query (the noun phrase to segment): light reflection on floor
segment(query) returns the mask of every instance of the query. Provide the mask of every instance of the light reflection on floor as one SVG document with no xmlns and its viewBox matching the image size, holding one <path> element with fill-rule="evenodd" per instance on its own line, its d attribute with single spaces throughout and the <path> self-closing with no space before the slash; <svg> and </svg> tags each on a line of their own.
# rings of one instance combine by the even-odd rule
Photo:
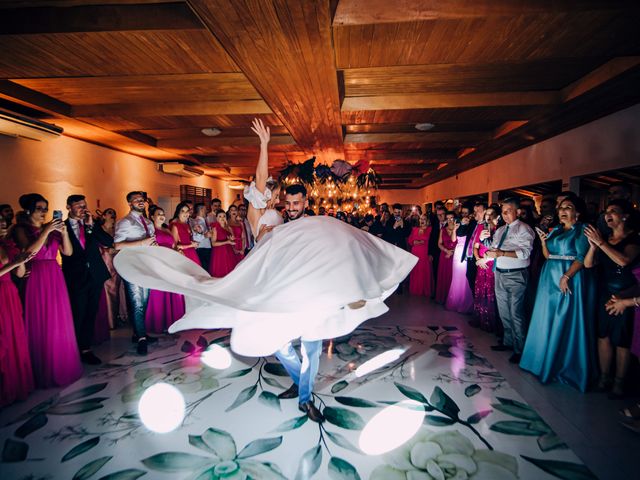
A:
<svg viewBox="0 0 640 480">
<path fill-rule="evenodd" d="M 179 337 L 164 337 L 147 358 L 137 356 L 131 347 L 56 396 L 34 398 L 30 403 L 9 408 L 0 419 L 0 441 L 4 445 L 2 469 L 4 479 L 72 478 L 99 479 L 113 473 L 108 479 L 151 478 L 217 478 L 224 473 L 232 478 L 426 478 L 427 473 L 434 478 L 561 478 L 589 478 L 590 473 L 540 416 L 512 389 L 501 375 L 453 325 L 421 327 L 364 326 L 348 337 L 331 341 L 331 357 L 323 355 L 316 390 L 316 399 L 328 421 L 321 426 L 307 420 L 298 410 L 296 400 L 279 400 L 276 395 L 291 384 L 287 375 L 274 358 L 249 359 L 233 356 L 227 369 L 212 368 L 202 363 L 202 353 L 217 362 L 224 359 L 228 343 L 226 332 L 190 332 Z M 181 426 L 168 433 L 152 433 L 137 415 L 138 402 L 148 388 L 160 382 L 176 387 L 185 399 L 185 419 Z M 417 433 L 398 450 L 382 455 L 365 455 L 358 446 L 375 453 L 385 450 L 382 440 L 391 441 L 396 438 L 377 422 L 393 420 L 393 411 L 401 415 L 395 421 L 397 435 L 415 428 L 416 411 L 421 421 Z M 360 377 L 354 372 L 369 360 L 400 348 L 402 355 Z M 369 431 L 378 432 L 378 443 L 367 435 Z M 384 410 L 402 401 L 402 406 Z"/>
</svg>

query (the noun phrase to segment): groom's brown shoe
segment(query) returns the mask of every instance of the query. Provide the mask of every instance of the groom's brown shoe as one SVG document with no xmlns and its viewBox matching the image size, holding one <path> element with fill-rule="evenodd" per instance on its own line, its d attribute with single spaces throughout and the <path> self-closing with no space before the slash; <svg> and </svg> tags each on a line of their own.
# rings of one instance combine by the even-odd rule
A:
<svg viewBox="0 0 640 480">
<path fill-rule="evenodd" d="M 280 399 L 292 399 L 298 397 L 299 393 L 298 385 L 294 383 L 291 387 L 278 395 L 279 400 Z"/>
<path fill-rule="evenodd" d="M 303 403 L 299 404 L 299 411 L 306 413 L 309 419 L 317 423 L 321 423 L 325 421 L 325 419 L 323 415 L 320 411 L 314 404 L 311 400 Z"/>
</svg>

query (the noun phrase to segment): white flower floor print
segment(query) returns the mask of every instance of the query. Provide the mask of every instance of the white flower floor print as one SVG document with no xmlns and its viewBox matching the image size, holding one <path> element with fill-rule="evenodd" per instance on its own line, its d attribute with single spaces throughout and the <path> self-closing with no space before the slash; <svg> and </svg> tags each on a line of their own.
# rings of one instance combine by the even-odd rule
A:
<svg viewBox="0 0 640 480">
<path fill-rule="evenodd" d="M 325 343 L 314 397 L 327 419 L 322 425 L 314 424 L 298 411 L 296 400 L 278 400 L 277 394 L 290 386 L 290 379 L 274 358 L 233 358 L 230 367 L 219 371 L 202 364 L 201 352 L 215 347 L 228 349 L 228 331 L 191 332 L 175 337 L 164 337 L 146 359 L 127 351 L 53 397 L 36 405 L 27 403 L 11 418 L 1 414 L 2 479 L 29 479 L 128 480 L 142 477 L 152 479 L 401 479 L 587 479 L 595 477 L 562 442 L 540 416 L 522 400 L 503 378 L 453 326 L 418 329 L 364 326 L 349 336 Z M 170 433 L 153 433 L 141 420 L 138 409 L 140 399 L 150 386 L 161 383 L 172 385 L 183 394 L 185 410 L 184 421 Z M 360 447 L 383 448 L 401 429 L 400 421 L 374 431 L 367 424 L 386 409 L 410 410 L 418 422 L 404 443 L 392 451 L 377 455 L 364 453 Z M 404 349 L 399 358 L 363 376 L 356 376 L 355 370 L 373 357 L 393 349 Z"/>
</svg>

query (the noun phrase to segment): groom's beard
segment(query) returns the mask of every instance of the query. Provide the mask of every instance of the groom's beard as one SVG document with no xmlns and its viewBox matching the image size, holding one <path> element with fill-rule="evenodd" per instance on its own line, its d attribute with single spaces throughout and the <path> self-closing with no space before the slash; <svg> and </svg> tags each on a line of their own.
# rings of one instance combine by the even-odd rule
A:
<svg viewBox="0 0 640 480">
<path fill-rule="evenodd" d="M 304 212 L 305 211 L 293 211 L 287 210 L 287 215 L 289 220 L 291 221 L 302 217 Z"/>
</svg>

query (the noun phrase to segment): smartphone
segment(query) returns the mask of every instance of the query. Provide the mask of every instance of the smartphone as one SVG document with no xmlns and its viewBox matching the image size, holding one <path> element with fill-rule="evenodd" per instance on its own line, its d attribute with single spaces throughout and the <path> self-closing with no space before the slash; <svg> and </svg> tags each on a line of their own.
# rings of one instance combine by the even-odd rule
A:
<svg viewBox="0 0 640 480">
<path fill-rule="evenodd" d="M 486 231 L 489 231 L 490 229 L 489 223 L 487 222 L 488 223 L 484 223 L 484 227 L 482 228 Z"/>
<path fill-rule="evenodd" d="M 53 220 L 62 220 L 62 211 L 60 210 L 54 210 L 53 213 Z"/>
</svg>

